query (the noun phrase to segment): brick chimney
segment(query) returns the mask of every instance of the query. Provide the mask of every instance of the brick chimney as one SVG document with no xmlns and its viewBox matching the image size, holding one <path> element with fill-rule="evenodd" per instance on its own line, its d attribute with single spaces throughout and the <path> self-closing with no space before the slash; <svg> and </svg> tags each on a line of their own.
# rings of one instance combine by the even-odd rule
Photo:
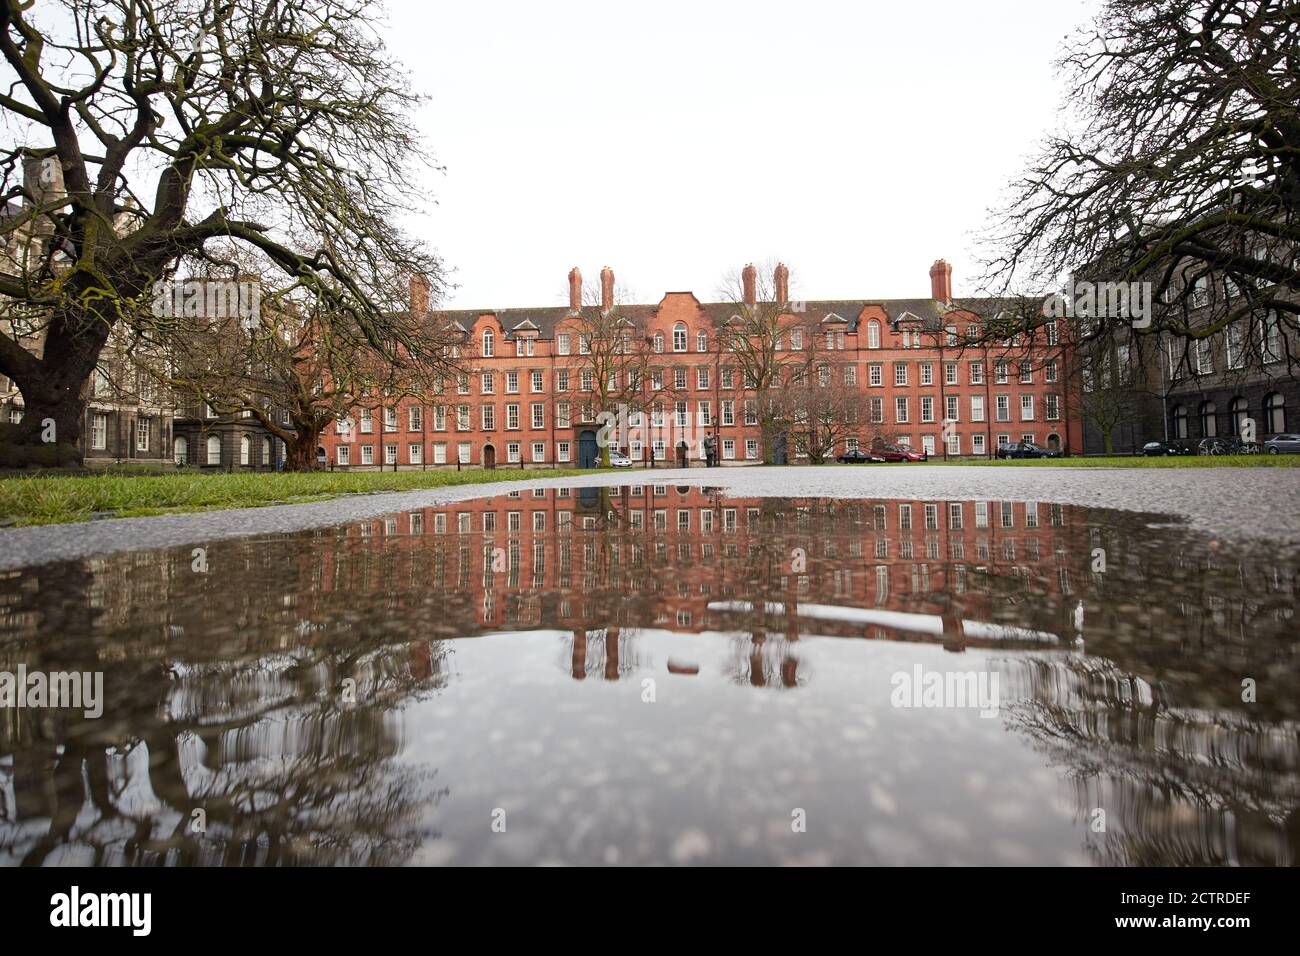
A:
<svg viewBox="0 0 1300 956">
<path fill-rule="evenodd" d="M 601 284 L 601 291 L 602 311 L 607 313 L 613 308 L 614 302 L 614 274 L 611 268 L 607 266 L 602 269 L 600 274 Z"/>
<path fill-rule="evenodd" d="M 430 287 L 428 278 L 423 275 L 412 275 L 409 282 L 410 311 L 416 315 L 425 315 L 429 309 Z"/>
<path fill-rule="evenodd" d="M 776 301 L 780 306 L 789 302 L 789 281 L 788 268 L 782 263 L 778 263 L 774 271 L 774 279 L 775 297 Z"/>
<path fill-rule="evenodd" d="M 744 303 L 750 306 L 756 305 L 756 269 L 752 263 L 746 265 L 742 271 L 743 297 Z"/>
<path fill-rule="evenodd" d="M 952 300 L 951 278 L 952 268 L 945 260 L 939 259 L 931 266 L 929 274 L 931 279 L 932 298 L 946 305 L 951 304 Z"/>
<path fill-rule="evenodd" d="M 569 288 L 569 306 L 571 311 L 579 311 L 582 306 L 582 278 L 580 270 L 575 266 L 568 274 Z"/>
</svg>

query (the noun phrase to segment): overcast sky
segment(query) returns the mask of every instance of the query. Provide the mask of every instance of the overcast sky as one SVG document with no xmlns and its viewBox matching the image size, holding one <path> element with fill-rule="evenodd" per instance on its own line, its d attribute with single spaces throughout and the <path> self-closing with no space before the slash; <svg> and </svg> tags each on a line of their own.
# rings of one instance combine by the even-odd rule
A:
<svg viewBox="0 0 1300 956">
<path fill-rule="evenodd" d="M 975 293 L 974 233 L 1044 131 L 1056 125 L 1060 93 L 1050 68 L 1063 38 L 1095 8 L 1091 0 L 934 0 L 928 4 L 803 0 L 799 2 L 582 3 L 566 2 L 431 3 L 426 0 L 390 0 L 391 44 L 431 100 L 418 121 L 445 173 L 427 177 L 427 195 L 437 202 L 410 224 L 454 268 L 449 307 L 504 307 L 564 303 L 567 271 L 577 264 L 589 283 L 608 264 L 637 302 L 657 302 L 666 291 L 688 290 L 714 300 L 724 275 L 746 263 L 781 258 L 791 267 L 793 294 L 802 298 L 915 297 L 929 295 L 928 267 L 936 257 L 952 262 L 956 295 Z"/>
</svg>

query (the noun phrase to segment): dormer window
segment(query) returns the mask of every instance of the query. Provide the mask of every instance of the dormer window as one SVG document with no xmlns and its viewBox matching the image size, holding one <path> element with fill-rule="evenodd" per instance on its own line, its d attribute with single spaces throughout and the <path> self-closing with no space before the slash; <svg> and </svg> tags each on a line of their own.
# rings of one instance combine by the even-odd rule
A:
<svg viewBox="0 0 1300 956">
<path fill-rule="evenodd" d="M 868 323 L 867 332 L 867 341 L 869 349 L 879 349 L 881 346 L 881 334 L 880 324 L 877 320 L 872 320 Z"/>
<path fill-rule="evenodd" d="M 494 334 L 492 330 L 487 329 L 482 332 L 482 355 L 485 357 L 494 357 Z"/>
</svg>

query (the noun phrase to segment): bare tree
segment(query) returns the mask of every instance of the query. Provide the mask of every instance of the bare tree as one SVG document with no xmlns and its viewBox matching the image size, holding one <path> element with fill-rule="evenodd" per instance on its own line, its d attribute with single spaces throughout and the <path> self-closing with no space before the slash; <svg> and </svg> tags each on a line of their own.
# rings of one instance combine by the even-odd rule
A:
<svg viewBox="0 0 1300 956">
<path fill-rule="evenodd" d="M 1200 340 L 1240 323 L 1245 340 L 1275 341 L 1293 375 L 1300 360 L 1295 344 L 1300 315 L 1298 262 L 1300 186 L 1300 75 L 1295 3 L 1282 0 L 1108 0 L 1096 19 L 1069 42 L 1059 65 L 1067 80 L 1067 131 L 1048 137 L 1037 159 L 1012 188 L 1010 200 L 996 215 L 989 235 L 984 285 L 996 295 L 1035 289 L 1037 298 L 1073 273 L 1116 283 L 1151 282 L 1149 324 L 1098 310 L 1092 334 L 1104 336 L 1108 325 L 1132 326 L 1136 335 Z"/>
<path fill-rule="evenodd" d="M 16 381 L 28 414 L 0 443 L 0 465 L 76 463 L 84 404 L 82 388 L 111 332 L 121 324 L 174 336 L 179 327 L 159 323 L 149 305 L 155 283 L 168 278 L 181 256 L 204 258 L 211 244 L 226 239 L 257 250 L 279 271 L 320 299 L 322 320 L 336 336 L 387 355 L 427 353 L 427 345 L 390 321 L 396 305 L 383 299 L 388 271 L 428 275 L 437 289 L 443 276 L 438 261 L 393 224 L 420 192 L 410 173 L 429 162 L 409 116 L 418 102 L 376 31 L 377 4 L 369 0 L 64 0 L 45 9 L 10 1 L 0 8 L 0 49 L 7 74 L 0 100 L 8 127 L 26 141 L 0 147 L 0 193 L 6 203 L 21 199 L 23 212 L 0 220 L 0 240 L 26 242 L 27 249 L 0 268 L 0 371 Z M 57 426 L 57 444 L 41 443 L 42 422 L 50 418 Z M 291 244 L 301 235 L 319 238 L 305 251 Z"/>
</svg>

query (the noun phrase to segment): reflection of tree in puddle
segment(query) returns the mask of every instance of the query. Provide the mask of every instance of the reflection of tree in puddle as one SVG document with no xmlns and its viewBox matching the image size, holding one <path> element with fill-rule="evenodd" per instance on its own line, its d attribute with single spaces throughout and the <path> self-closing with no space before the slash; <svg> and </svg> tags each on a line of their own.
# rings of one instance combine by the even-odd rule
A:
<svg viewBox="0 0 1300 956">
<path fill-rule="evenodd" d="M 227 658 L 203 626 L 227 617 L 232 609 L 220 606 L 183 624 L 158 628 L 153 617 L 141 614 L 140 630 L 122 631 L 109 615 L 96 615 L 84 592 L 91 575 L 64 566 L 45 588 L 40 569 L 22 573 L 18 588 L 5 588 L 9 618 L 48 623 L 54 614 L 67 629 L 55 640 L 33 643 L 34 628 L 0 644 L 0 669 L 10 670 L 17 659 L 31 669 L 104 671 L 104 718 L 89 720 L 78 710 L 6 711 L 0 726 L 0 753 L 12 756 L 0 769 L 0 860 L 32 864 L 67 862 L 94 864 L 398 863 L 430 835 L 419 830 L 418 815 L 431 796 L 429 775 L 403 769 L 392 759 L 401 751 L 401 705 L 444 684 L 444 644 L 427 640 L 396 643 L 348 628 L 301 628 L 293 610 L 268 601 L 234 640 L 242 650 Z M 71 634 L 96 634 L 91 657 L 72 653 Z M 71 621 L 69 608 L 82 608 L 80 620 Z"/>
<path fill-rule="evenodd" d="M 573 679 L 581 681 L 590 677 L 607 681 L 621 680 L 646 670 L 649 665 L 637 646 L 635 632 L 618 627 L 610 627 L 596 630 L 576 629 L 564 642 L 563 665 Z"/>
<path fill-rule="evenodd" d="M 736 636 L 731 639 L 733 662 L 730 678 L 733 683 L 755 687 L 787 690 L 797 688 L 808 681 L 800 672 L 800 661 L 794 651 L 795 643 L 778 636 L 770 636 L 759 633 L 746 636 Z"/>
</svg>

